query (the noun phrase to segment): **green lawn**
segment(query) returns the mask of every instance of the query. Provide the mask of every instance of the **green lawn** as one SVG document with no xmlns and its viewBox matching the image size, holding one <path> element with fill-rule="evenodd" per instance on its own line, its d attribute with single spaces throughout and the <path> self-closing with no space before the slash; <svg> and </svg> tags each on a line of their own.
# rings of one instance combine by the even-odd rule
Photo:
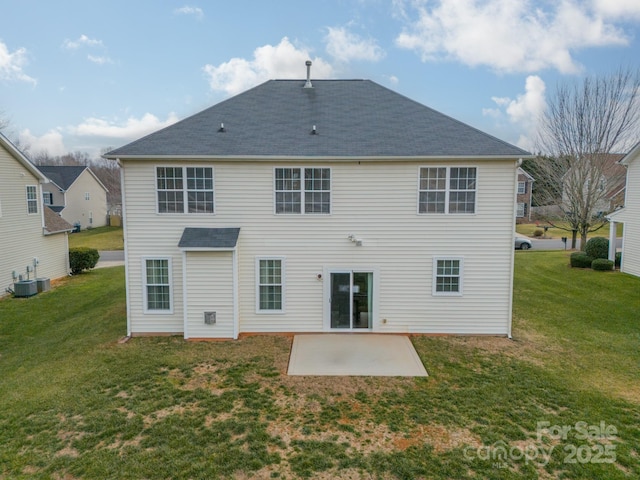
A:
<svg viewBox="0 0 640 480">
<path fill-rule="evenodd" d="M 514 339 L 475 337 L 414 337 L 414 343 L 430 374 L 429 378 L 343 377 L 286 377 L 290 339 L 283 337 L 250 337 L 237 342 L 187 343 L 178 337 L 138 338 L 119 345 L 126 328 L 122 267 L 101 269 L 66 279 L 52 291 L 27 299 L 3 299 L 0 308 L 0 478 L 244 478 L 516 479 L 551 478 L 640 478 L 640 326 L 638 322 L 640 279 L 614 272 L 570 269 L 564 252 L 517 252 L 514 309 Z"/>
<path fill-rule="evenodd" d="M 124 250 L 123 231 L 122 227 L 113 227 L 105 226 L 81 231 L 77 233 L 73 233 L 69 235 L 69 248 L 82 247 L 87 247 L 94 248 L 100 251 L 105 250 Z"/>
<path fill-rule="evenodd" d="M 534 237 L 534 231 L 539 230 L 544 231 L 544 226 L 548 226 L 547 222 L 542 222 L 538 225 L 534 224 L 516 224 L 516 232 L 529 237 Z M 567 237 L 571 240 L 572 232 L 561 228 L 549 227 L 546 233 L 546 238 L 553 238 L 558 239 L 562 237 Z M 588 238 L 590 238 L 598 236 L 608 238 L 609 236 L 609 225 L 605 225 L 597 231 L 588 233 Z M 616 233 L 618 237 L 621 237 L 623 233 L 623 224 L 618 223 Z M 557 222 L 558 227 L 568 227 L 568 224 L 561 222 Z M 578 234 L 578 240 L 580 237 Z"/>
</svg>

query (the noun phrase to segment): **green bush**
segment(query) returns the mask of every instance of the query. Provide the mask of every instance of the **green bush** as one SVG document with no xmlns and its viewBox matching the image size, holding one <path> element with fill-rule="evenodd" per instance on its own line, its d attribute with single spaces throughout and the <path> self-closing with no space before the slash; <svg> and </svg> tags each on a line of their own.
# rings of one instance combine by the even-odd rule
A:
<svg viewBox="0 0 640 480">
<path fill-rule="evenodd" d="M 622 254 L 621 252 L 617 252 L 615 255 L 615 266 L 616 268 L 620 268 L 621 264 Z"/>
<path fill-rule="evenodd" d="M 608 259 L 609 242 L 607 238 L 601 237 L 595 237 L 588 240 L 585 247 L 585 253 L 591 257 L 595 259 Z"/>
<path fill-rule="evenodd" d="M 599 259 L 594 259 L 591 265 L 592 270 L 603 271 L 608 271 L 613 270 L 614 266 L 614 262 L 610 260 L 606 259 L 598 258 Z"/>
<path fill-rule="evenodd" d="M 95 249 L 87 247 L 78 247 L 69 249 L 69 257 L 71 272 L 73 275 L 78 274 L 85 270 L 91 269 L 95 267 L 99 259 L 99 252 Z"/>
<path fill-rule="evenodd" d="M 590 268 L 594 259 L 583 252 L 575 252 L 571 254 L 570 261 L 571 267 L 580 268 Z"/>
<path fill-rule="evenodd" d="M 543 230 L 539 229 L 535 229 L 537 230 L 534 230 L 533 235 L 535 237 L 542 237 L 544 233 Z"/>
</svg>

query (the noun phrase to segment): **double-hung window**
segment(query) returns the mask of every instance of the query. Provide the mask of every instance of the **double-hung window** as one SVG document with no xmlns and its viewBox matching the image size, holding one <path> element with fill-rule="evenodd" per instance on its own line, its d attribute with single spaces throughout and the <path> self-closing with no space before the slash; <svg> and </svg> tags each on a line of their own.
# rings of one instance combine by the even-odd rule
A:
<svg viewBox="0 0 640 480">
<path fill-rule="evenodd" d="M 475 167 L 420 167 L 418 211 L 421 214 L 439 213 L 460 214 L 475 214 L 476 198 L 476 181 L 477 171 Z"/>
<path fill-rule="evenodd" d="M 158 209 L 158 213 L 214 213 L 214 198 L 213 167 L 156 167 L 156 182 Z"/>
<path fill-rule="evenodd" d="M 146 258 L 144 262 L 145 306 L 146 313 L 172 313 L 171 275 L 171 266 L 169 258 Z"/>
<path fill-rule="evenodd" d="M 280 313 L 284 312 L 284 258 L 256 258 L 257 293 L 257 302 L 256 309 L 258 313 Z"/>
<path fill-rule="evenodd" d="M 432 294 L 435 296 L 443 295 L 444 296 L 458 296 L 462 295 L 462 286 L 463 258 L 452 258 L 436 257 L 433 261 L 433 287 Z"/>
<path fill-rule="evenodd" d="M 38 214 L 38 200 L 37 185 L 26 185 L 26 194 L 27 206 L 28 214 Z"/>
<path fill-rule="evenodd" d="M 526 182 L 522 181 L 518 181 L 517 190 L 517 194 L 525 194 L 526 192 Z"/>
<path fill-rule="evenodd" d="M 275 214 L 329 214 L 331 209 L 331 176 L 329 168 L 275 168 Z"/>
</svg>

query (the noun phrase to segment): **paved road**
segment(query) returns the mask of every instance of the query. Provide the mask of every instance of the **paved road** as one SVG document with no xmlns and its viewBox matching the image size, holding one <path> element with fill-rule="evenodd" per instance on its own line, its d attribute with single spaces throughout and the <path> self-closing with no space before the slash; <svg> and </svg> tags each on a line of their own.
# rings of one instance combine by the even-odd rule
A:
<svg viewBox="0 0 640 480">
<path fill-rule="evenodd" d="M 124 265 L 124 251 L 121 250 L 117 251 L 99 251 L 100 258 L 95 268 L 100 268 L 117 266 Z"/>
<path fill-rule="evenodd" d="M 537 250 L 561 250 L 565 249 L 565 245 L 560 238 L 553 238 L 551 239 L 531 239 L 532 245 L 532 249 Z M 622 246 L 622 239 L 618 237 L 617 242 L 617 247 L 619 250 Z M 566 249 L 569 250 L 571 246 L 571 238 L 569 237 L 567 241 Z M 580 249 L 580 239 L 577 240 L 576 248 Z"/>
</svg>

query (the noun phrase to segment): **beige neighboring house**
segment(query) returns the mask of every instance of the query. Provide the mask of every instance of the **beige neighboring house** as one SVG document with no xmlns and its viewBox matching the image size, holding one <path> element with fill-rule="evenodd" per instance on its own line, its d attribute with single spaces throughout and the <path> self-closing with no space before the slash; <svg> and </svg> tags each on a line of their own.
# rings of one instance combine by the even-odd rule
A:
<svg viewBox="0 0 640 480">
<path fill-rule="evenodd" d="M 610 246 L 609 259 L 614 260 L 616 249 L 616 223 L 624 223 L 621 271 L 640 277 L 640 141 L 631 151 L 620 160 L 619 164 L 626 167 L 626 185 L 624 207 L 606 216 L 610 221 Z"/>
<path fill-rule="evenodd" d="M 516 223 L 529 223 L 531 220 L 532 193 L 534 178 L 520 166 L 517 170 L 517 188 L 516 211 Z"/>
<path fill-rule="evenodd" d="M 309 332 L 426 333 L 511 335 L 516 177 L 519 160 L 531 154 L 368 80 L 308 80 L 271 80 L 168 127 L 106 154 L 105 158 L 118 160 L 122 166 L 128 325 L 128 335 L 181 334 L 186 338 L 236 338 L 243 333 Z"/>
<path fill-rule="evenodd" d="M 108 224 L 107 215 L 107 189 L 89 167 L 83 166 L 38 166 L 37 168 L 49 178 L 52 182 L 43 186 L 43 203 L 59 214 L 68 222 L 75 226 L 79 224 L 81 229 L 104 226 Z"/>
<path fill-rule="evenodd" d="M 5 294 L 21 276 L 23 279 L 46 278 L 54 279 L 65 276 L 69 273 L 68 234 L 72 226 L 42 204 L 42 190 L 48 179 L 6 138 L 0 133 L 0 295 Z"/>
</svg>

